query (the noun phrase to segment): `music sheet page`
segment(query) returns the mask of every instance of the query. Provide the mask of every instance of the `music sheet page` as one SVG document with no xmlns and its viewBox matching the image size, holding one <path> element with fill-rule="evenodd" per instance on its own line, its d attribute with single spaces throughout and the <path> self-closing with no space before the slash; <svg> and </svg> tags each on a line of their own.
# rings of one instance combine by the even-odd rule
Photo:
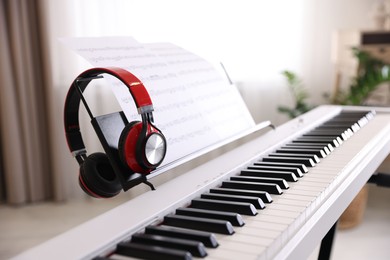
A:
<svg viewBox="0 0 390 260">
<path fill-rule="evenodd" d="M 164 133 L 168 143 L 168 150 L 163 165 L 171 162 L 253 127 L 255 123 L 237 89 L 234 85 L 229 84 L 227 77 L 207 61 L 200 57 L 171 43 L 141 43 L 130 37 L 97 37 L 95 38 L 72 38 L 60 39 L 63 43 L 90 62 L 93 66 L 98 67 L 116 66 L 126 69 L 135 75 L 143 82 L 151 97 L 155 111 L 153 113 L 156 126 Z M 116 79 L 108 75 L 104 75 L 115 95 L 129 122 L 140 119 L 133 100 L 128 89 Z"/>
</svg>

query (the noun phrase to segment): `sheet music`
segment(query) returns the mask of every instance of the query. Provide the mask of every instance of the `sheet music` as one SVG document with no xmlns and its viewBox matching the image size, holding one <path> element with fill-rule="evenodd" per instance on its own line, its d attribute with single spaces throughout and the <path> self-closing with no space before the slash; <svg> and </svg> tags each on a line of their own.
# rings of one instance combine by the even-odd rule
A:
<svg viewBox="0 0 390 260">
<path fill-rule="evenodd" d="M 169 163 L 252 127 L 255 123 L 235 86 L 229 84 L 225 75 L 221 75 L 216 68 L 202 58 L 171 43 L 140 43 L 131 37 L 100 37 L 98 38 L 70 38 L 60 40 L 66 45 L 90 62 L 94 66 L 98 67 L 113 66 L 122 67 L 135 75 L 143 82 L 151 97 L 155 111 L 153 113 L 156 124 L 167 138 L 168 146 L 167 154 L 163 164 Z M 132 98 L 127 88 L 116 79 L 108 75 L 103 75 L 109 82 L 120 105 L 129 121 L 140 120 Z"/>
</svg>

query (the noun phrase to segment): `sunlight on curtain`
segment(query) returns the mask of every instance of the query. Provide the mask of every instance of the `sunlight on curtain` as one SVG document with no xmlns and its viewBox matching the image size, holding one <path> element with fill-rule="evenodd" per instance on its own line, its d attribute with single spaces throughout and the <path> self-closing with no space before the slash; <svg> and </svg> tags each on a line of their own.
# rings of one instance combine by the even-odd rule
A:
<svg viewBox="0 0 390 260">
<path fill-rule="evenodd" d="M 46 115 L 47 108 L 46 103 L 46 95 L 47 83 L 44 79 L 46 74 L 45 65 L 45 55 L 42 46 L 42 28 L 40 19 L 41 13 L 40 5 L 31 1 L 2 1 L 0 6 L 1 26 L 0 30 L 1 40 L 0 77 L 2 81 L 2 91 L 0 104 L 1 120 L 0 124 L 2 161 L 4 173 L 4 185 L 0 189 L 5 191 L 5 201 L 14 204 L 19 204 L 44 200 L 52 197 L 52 177 L 50 169 L 51 163 L 50 159 L 48 121 Z"/>
</svg>

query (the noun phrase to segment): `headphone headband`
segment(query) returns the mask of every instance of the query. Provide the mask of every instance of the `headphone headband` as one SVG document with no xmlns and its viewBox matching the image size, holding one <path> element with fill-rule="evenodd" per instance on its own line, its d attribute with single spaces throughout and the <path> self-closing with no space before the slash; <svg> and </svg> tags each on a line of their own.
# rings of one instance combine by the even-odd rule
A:
<svg viewBox="0 0 390 260">
<path fill-rule="evenodd" d="M 64 123 L 67 142 L 70 150 L 74 156 L 80 155 L 86 153 L 84 144 L 81 135 L 79 123 L 79 109 L 81 96 L 77 88 L 79 88 L 82 93 L 89 83 L 95 78 L 102 74 L 108 74 L 114 76 L 127 86 L 135 102 L 139 114 L 143 115 L 153 112 L 153 107 L 152 102 L 150 97 L 142 82 L 133 74 L 123 69 L 115 67 L 110 67 L 108 68 L 95 68 L 87 70 L 80 74 L 73 82 L 69 90 L 65 101 L 64 112 Z"/>
</svg>

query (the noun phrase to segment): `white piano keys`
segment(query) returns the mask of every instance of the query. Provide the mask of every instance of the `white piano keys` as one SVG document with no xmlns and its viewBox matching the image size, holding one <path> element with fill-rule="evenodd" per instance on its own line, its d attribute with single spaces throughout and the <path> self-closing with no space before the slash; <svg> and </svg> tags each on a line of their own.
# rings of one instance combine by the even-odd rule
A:
<svg viewBox="0 0 390 260">
<path fill-rule="evenodd" d="M 216 237 L 219 243 L 219 247 L 221 246 L 223 247 L 229 245 L 230 250 L 238 251 L 251 252 L 252 248 L 253 249 L 253 253 L 259 252 L 255 248 L 260 246 L 264 248 L 265 248 L 269 246 L 273 243 L 275 237 L 270 238 L 262 236 L 258 235 L 254 235 L 246 234 L 241 232 L 240 233 L 241 229 L 237 229 L 236 233 L 234 234 L 235 238 L 234 240 L 222 235 L 216 235 Z M 247 245 L 249 245 L 251 248 L 246 249 L 242 244 Z"/>
<path fill-rule="evenodd" d="M 285 202 L 284 204 L 282 203 L 283 199 L 283 198 L 280 199 L 273 202 L 275 203 L 269 204 L 267 205 L 266 209 L 269 210 L 279 210 L 297 212 L 303 212 L 307 209 L 306 205 L 298 205 L 294 203 L 295 204 L 289 204 Z M 263 212 L 259 212 L 260 215 Z M 289 201 L 291 201 L 290 199 Z"/>
<path fill-rule="evenodd" d="M 208 249 L 208 255 L 207 259 L 259 259 L 259 256 L 264 252 L 266 248 L 272 246 L 277 238 L 285 229 L 286 225 L 273 224 L 268 226 L 269 229 L 264 229 L 264 223 L 249 220 L 249 216 L 244 226 L 242 227 L 235 227 L 235 232 L 232 236 L 228 236 L 217 234 L 215 234 L 219 244 L 218 248 L 212 249 Z M 252 219 L 256 217 L 252 217 Z"/>
<path fill-rule="evenodd" d="M 218 249 L 209 250 L 207 260 L 222 259 L 230 260 L 233 259 L 258 260 L 260 256 L 256 253 L 247 253 L 249 252 L 231 250 L 230 248 L 224 248 L 222 247 Z M 263 248 L 259 247 L 258 246 L 258 251 L 262 251 Z"/>
</svg>

